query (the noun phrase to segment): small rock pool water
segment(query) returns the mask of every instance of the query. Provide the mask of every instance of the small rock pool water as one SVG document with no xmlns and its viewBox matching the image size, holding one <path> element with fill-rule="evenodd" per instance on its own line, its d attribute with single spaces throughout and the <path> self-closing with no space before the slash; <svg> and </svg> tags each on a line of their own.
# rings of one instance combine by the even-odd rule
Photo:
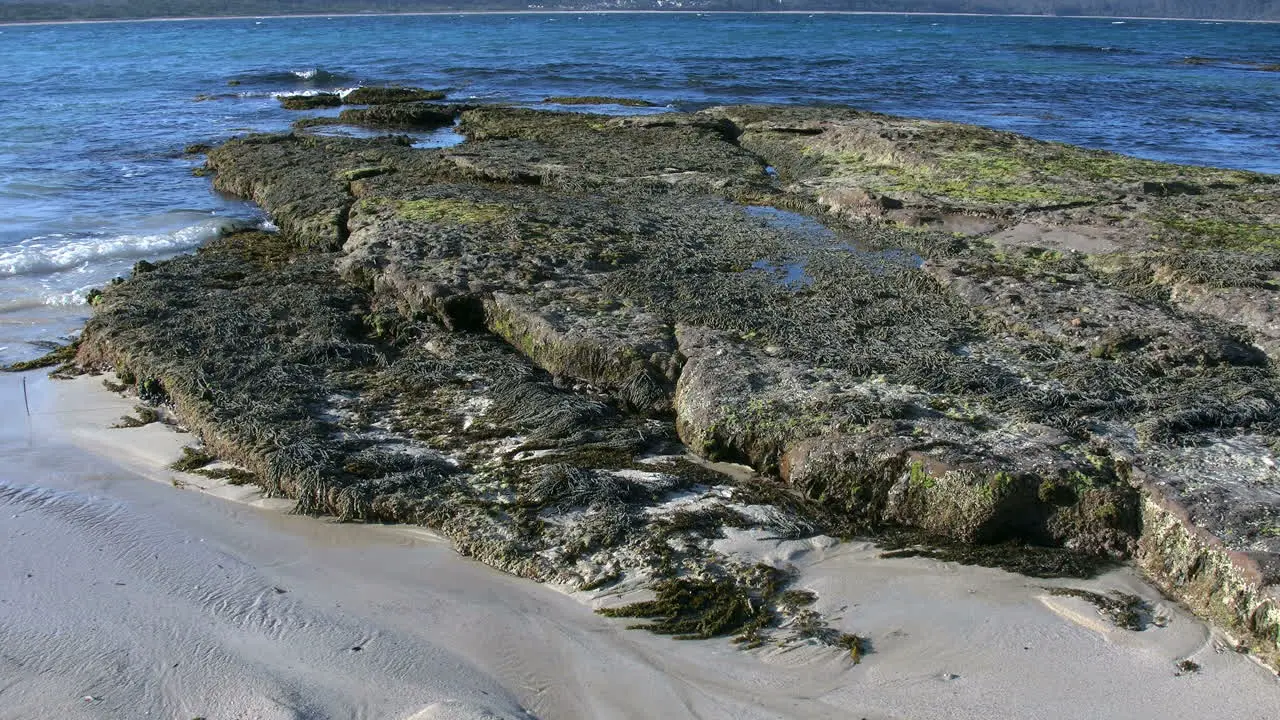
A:
<svg viewBox="0 0 1280 720">
<path fill-rule="evenodd" d="M 804 241 L 799 246 L 800 253 L 780 260 L 776 258 L 761 258 L 752 263 L 751 270 L 767 272 L 776 278 L 778 284 L 794 291 L 802 290 L 812 285 L 815 279 L 807 272 L 808 258 L 802 254 L 806 246 L 818 250 L 834 250 L 843 251 L 862 259 L 865 264 L 880 271 L 889 266 L 917 268 L 922 267 L 924 259 L 916 253 L 903 249 L 868 250 L 857 246 L 848 238 L 842 236 L 817 220 L 803 214 L 762 205 L 748 205 L 743 210 L 750 216 L 762 220 L 766 225 L 799 236 Z"/>
</svg>

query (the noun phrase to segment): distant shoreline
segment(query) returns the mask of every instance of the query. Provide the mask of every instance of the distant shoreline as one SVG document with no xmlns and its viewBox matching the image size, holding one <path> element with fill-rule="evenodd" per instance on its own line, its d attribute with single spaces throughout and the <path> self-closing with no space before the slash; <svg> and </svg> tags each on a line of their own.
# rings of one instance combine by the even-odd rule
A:
<svg viewBox="0 0 1280 720">
<path fill-rule="evenodd" d="M 14 21 L 0 23 L 0 27 L 19 27 L 45 25 L 73 25 L 90 24 L 252 20 L 260 20 L 380 17 L 523 15 L 796 15 L 906 16 L 921 17 L 993 17 L 1055 19 L 1087 19 L 1117 21 L 1144 21 L 1255 24 L 1280 24 L 1280 20 L 1254 20 L 1207 18 L 1078 15 L 1062 16 L 1056 15 L 1001 13 L 951 13 L 868 11 L 806 11 L 794 10 L 772 11 L 705 11 L 683 10 L 538 10 L 495 11 L 437 11 L 381 13 L 377 12 L 321 14 L 313 13 L 219 16 L 196 16 Z"/>
</svg>

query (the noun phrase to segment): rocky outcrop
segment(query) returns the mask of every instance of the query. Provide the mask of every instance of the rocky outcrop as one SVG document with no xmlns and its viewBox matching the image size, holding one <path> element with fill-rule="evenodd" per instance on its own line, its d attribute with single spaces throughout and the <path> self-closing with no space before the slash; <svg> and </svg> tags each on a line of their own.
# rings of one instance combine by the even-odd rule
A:
<svg viewBox="0 0 1280 720">
<path fill-rule="evenodd" d="M 743 503 L 769 505 L 793 532 L 873 533 L 906 526 L 961 544 L 1033 543 L 1093 557 L 1133 558 L 1160 584 L 1270 658 L 1277 648 L 1275 565 L 1280 554 L 1280 485 L 1274 472 L 1280 393 L 1273 357 L 1280 187 L 1272 176 L 1148 162 L 976 128 L 835 109 L 740 107 L 629 117 L 403 103 L 344 111 L 345 121 L 392 125 L 416 113 L 458 123 L 468 141 L 452 148 L 415 149 L 404 139 L 325 138 L 301 133 L 235 139 L 208 153 L 216 188 L 257 201 L 280 227 L 279 235 L 238 237 L 103 291 L 80 358 L 158 380 L 207 441 L 261 472 L 269 490 L 294 497 L 308 511 L 433 524 L 485 561 L 538 579 L 710 574 L 717 582 L 697 587 L 764 597 L 770 580 L 729 568 L 699 537 L 742 513 L 705 494 L 707 486 L 732 485 Z M 687 450 L 707 459 L 750 465 L 759 477 L 738 484 L 671 457 Z M 675 491 L 699 493 L 698 518 L 654 521 Z"/>
<path fill-rule="evenodd" d="M 691 449 L 708 457 L 751 465 L 803 490 L 806 494 L 874 526 L 907 525 L 965 542 L 997 542 L 1012 539 L 1070 545 L 1084 552 L 1128 554 L 1137 531 L 1137 500 L 1121 468 L 1110 458 L 1077 447 L 1062 429 L 1012 419 L 978 418 L 941 403 L 939 395 L 882 379 L 866 380 L 846 371 L 811 367 L 788 358 L 755 352 L 747 345 L 721 333 L 692 328 L 679 331 L 680 349 L 687 359 L 676 394 L 677 430 Z"/>
</svg>

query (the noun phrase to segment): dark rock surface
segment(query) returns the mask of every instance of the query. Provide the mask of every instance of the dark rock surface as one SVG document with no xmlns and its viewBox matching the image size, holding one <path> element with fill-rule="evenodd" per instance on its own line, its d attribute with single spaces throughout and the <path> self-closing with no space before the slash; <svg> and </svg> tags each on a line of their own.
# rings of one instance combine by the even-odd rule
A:
<svg viewBox="0 0 1280 720">
<path fill-rule="evenodd" d="M 306 110 L 337 107 L 343 105 L 343 100 L 339 95 L 332 93 L 320 93 L 308 95 L 285 95 L 279 97 L 279 102 L 284 109 L 293 110 Z"/>
<path fill-rule="evenodd" d="M 362 109 L 358 108 L 344 109 L 337 119 L 337 123 L 376 128 L 428 130 L 450 126 L 464 108 L 453 106 L 422 102 L 406 102 L 402 103 L 375 105 Z"/>
<path fill-rule="evenodd" d="M 446 93 L 442 91 L 405 87 L 387 87 L 363 86 L 354 89 L 345 95 L 344 100 L 345 104 L 368 105 L 377 105 L 410 102 L 440 100 L 446 98 Z"/>
</svg>

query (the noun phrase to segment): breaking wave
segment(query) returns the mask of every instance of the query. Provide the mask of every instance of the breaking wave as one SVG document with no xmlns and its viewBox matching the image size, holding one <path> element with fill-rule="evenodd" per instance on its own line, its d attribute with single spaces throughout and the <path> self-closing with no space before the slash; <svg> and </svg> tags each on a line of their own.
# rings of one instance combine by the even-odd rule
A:
<svg viewBox="0 0 1280 720">
<path fill-rule="evenodd" d="M 128 234 L 96 237 L 72 236 L 57 234 L 31 238 L 16 245 L 0 249 L 0 276 L 41 275 L 74 269 L 85 265 L 109 260 L 152 257 L 194 249 L 231 229 L 245 227 L 244 223 L 225 219 L 217 219 L 171 232 L 154 234 Z"/>
<path fill-rule="evenodd" d="M 88 293 L 95 288 L 99 287 L 100 283 L 93 284 L 82 286 L 70 291 L 47 294 L 41 298 L 40 304 L 47 306 L 66 307 L 84 305 L 88 304 Z"/>
<path fill-rule="evenodd" d="M 246 73 L 234 76 L 232 80 L 243 85 L 261 85 L 299 87 L 308 87 L 329 86 L 339 84 L 352 84 L 356 81 L 355 77 L 338 72 L 334 72 L 319 68 L 306 68 L 283 71 L 270 71 L 255 73 Z"/>
</svg>

